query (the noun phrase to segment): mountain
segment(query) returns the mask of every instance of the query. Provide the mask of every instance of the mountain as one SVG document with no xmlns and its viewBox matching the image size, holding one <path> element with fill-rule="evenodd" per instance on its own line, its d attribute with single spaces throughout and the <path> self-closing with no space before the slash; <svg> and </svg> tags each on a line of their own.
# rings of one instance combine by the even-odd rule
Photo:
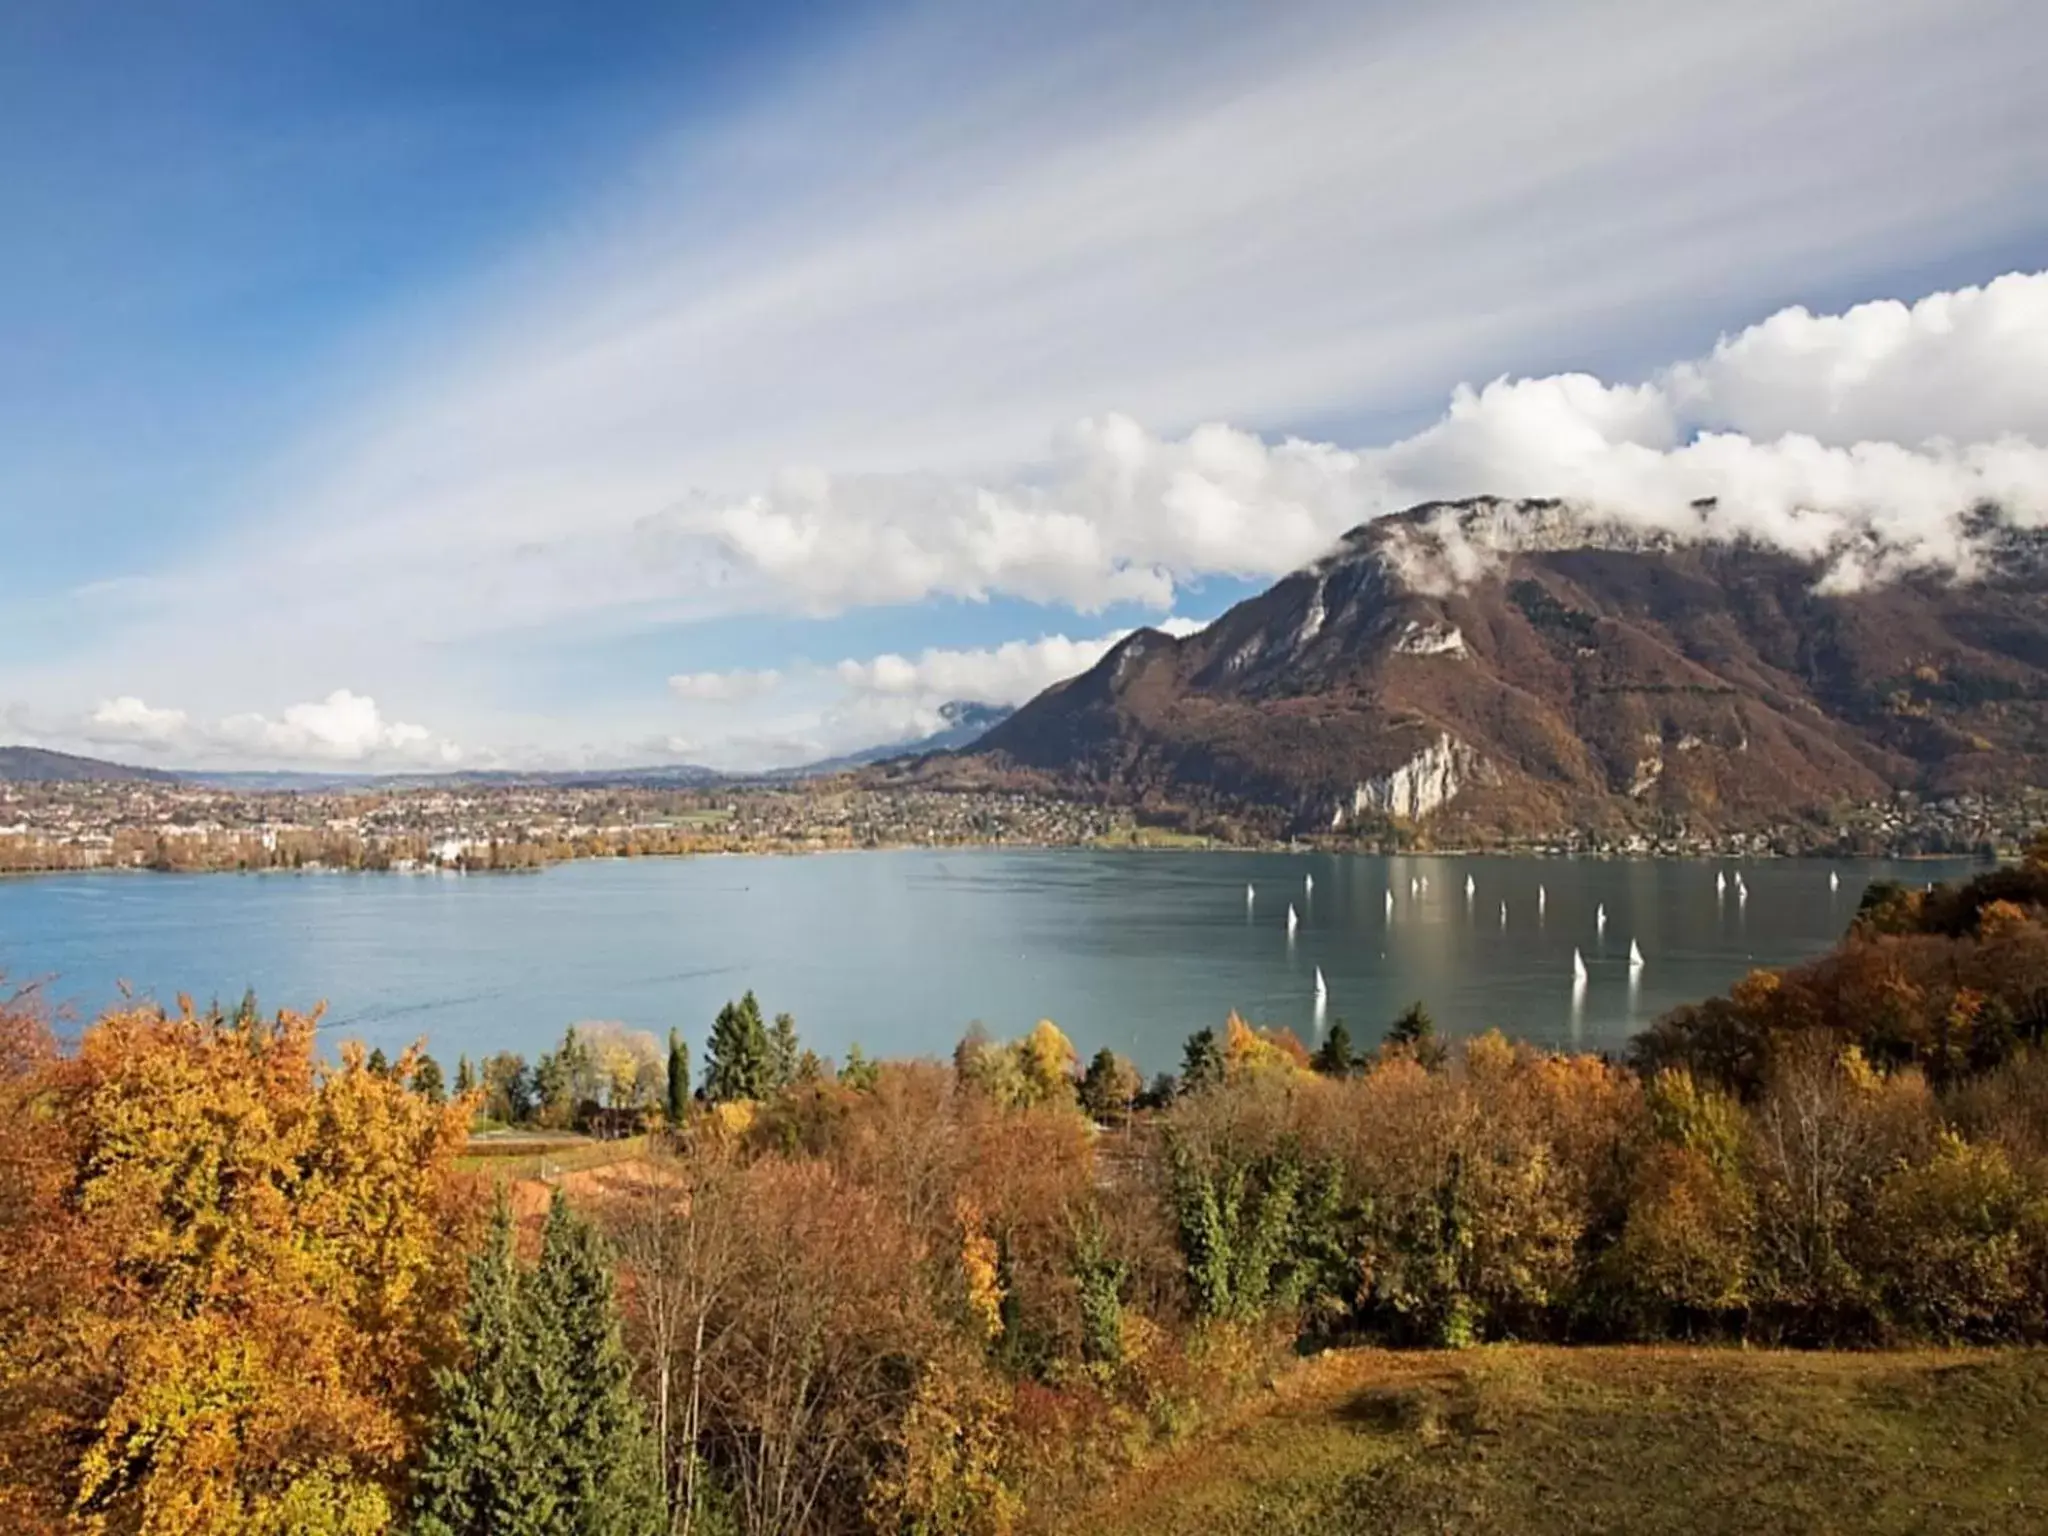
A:
<svg viewBox="0 0 2048 1536">
<path fill-rule="evenodd" d="M 1729 830 L 1906 788 L 1928 794 L 2010 790 L 2048 782 L 2048 563 L 2039 534 L 1987 539 L 1976 580 L 1919 575 L 1855 587 L 1830 566 L 1750 543 L 1685 543 L 1601 521 L 1563 503 L 1484 500 L 1427 505 L 1353 529 L 1332 553 L 1184 639 L 1138 630 L 1089 671 L 1036 697 L 964 755 L 923 765 L 915 775 L 938 784 L 1036 783 L 1159 810 L 1223 814 L 1272 830 L 1313 831 L 1427 822 L 1446 834 L 1546 835 L 1564 828 Z"/>
<path fill-rule="evenodd" d="M 20 746 L 0 746 L 0 782 L 174 782 L 176 776 L 169 773 L 59 752 Z"/>
<path fill-rule="evenodd" d="M 891 760 L 917 758 L 933 753 L 958 751 L 972 746 L 990 730 L 1015 714 L 1014 707 L 961 700 L 944 703 L 940 708 L 942 729 L 913 741 L 882 744 L 768 775 L 777 779 L 809 778 L 841 773 Z"/>
</svg>

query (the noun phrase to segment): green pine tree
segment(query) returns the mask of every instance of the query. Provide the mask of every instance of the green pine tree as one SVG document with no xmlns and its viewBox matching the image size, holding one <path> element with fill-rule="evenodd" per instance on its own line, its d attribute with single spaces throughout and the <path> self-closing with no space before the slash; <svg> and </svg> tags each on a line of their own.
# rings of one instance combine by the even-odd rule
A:
<svg viewBox="0 0 2048 1536">
<path fill-rule="evenodd" d="M 367 1071 L 381 1077 L 387 1077 L 391 1074 L 389 1061 L 383 1049 L 379 1047 L 371 1050 L 366 1062 Z"/>
<path fill-rule="evenodd" d="M 459 1056 L 455 1080 L 455 1091 L 458 1096 L 466 1095 L 475 1090 L 477 1081 L 474 1068 L 467 1054 Z"/>
<path fill-rule="evenodd" d="M 690 1076 L 687 1047 L 679 1030 L 672 1028 L 669 1034 L 666 1088 L 666 1103 L 668 1120 L 672 1127 L 681 1127 L 687 1119 L 690 1094 Z"/>
<path fill-rule="evenodd" d="M 413 1067 L 410 1085 L 414 1093 L 437 1105 L 445 1102 L 447 1097 L 445 1078 L 439 1063 L 430 1055 L 422 1054 Z"/>
<path fill-rule="evenodd" d="M 573 1214 L 557 1190 L 536 1267 L 523 1273 L 515 1257 L 511 1212 L 501 1196 L 490 1239 L 472 1265 L 465 1319 L 466 1369 L 439 1373 L 440 1413 L 422 1458 L 414 1505 L 414 1536 L 656 1536 L 666 1525 L 655 1457 L 635 1404 L 612 1279 L 595 1232 Z"/>
<path fill-rule="evenodd" d="M 423 1453 L 414 1499 L 414 1536 L 544 1536 L 555 1528 L 556 1506 L 553 1485 L 542 1462 L 531 1393 L 527 1319 L 509 1206 L 501 1192 L 488 1242 L 471 1262 L 469 1292 L 464 1315 L 465 1369 L 436 1372 L 440 1404 L 436 1423 Z"/>
<path fill-rule="evenodd" d="M 1191 1035 L 1185 1043 L 1181 1081 L 1182 1092 L 1193 1092 L 1221 1083 L 1226 1075 L 1226 1057 L 1213 1029 L 1205 1028 Z"/>
<path fill-rule="evenodd" d="M 1326 1076 L 1347 1077 L 1353 1070 L 1355 1059 L 1348 1029 L 1340 1018 L 1332 1022 L 1325 1039 L 1313 1058 L 1314 1069 Z"/>
<path fill-rule="evenodd" d="M 768 1072 L 771 1088 L 778 1090 L 788 1087 L 796 1078 L 801 1049 L 792 1015 L 785 1012 L 775 1015 L 772 1029 L 768 1036 Z"/>
<path fill-rule="evenodd" d="M 706 1050 L 705 1093 L 712 1102 L 760 1099 L 769 1091 L 770 1044 L 758 1002 L 750 989 L 737 1004 L 728 1002 L 718 1013 Z"/>
<path fill-rule="evenodd" d="M 559 1536 L 653 1536 L 666 1521 L 654 1447 L 644 1429 L 632 1390 L 632 1361 L 625 1347 L 611 1273 L 595 1229 L 572 1213 L 564 1195 L 557 1189 L 549 1211 L 540 1257 L 525 1286 L 530 1330 L 532 1401 L 545 1474 L 552 1482 Z"/>
</svg>

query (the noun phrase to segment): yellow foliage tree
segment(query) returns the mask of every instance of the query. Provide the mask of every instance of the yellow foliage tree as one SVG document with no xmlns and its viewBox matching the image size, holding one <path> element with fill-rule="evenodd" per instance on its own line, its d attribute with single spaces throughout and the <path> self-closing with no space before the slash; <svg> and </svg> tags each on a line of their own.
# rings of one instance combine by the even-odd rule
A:
<svg viewBox="0 0 2048 1536">
<path fill-rule="evenodd" d="M 76 1529 L 153 1536 L 208 1536 L 291 1530 L 366 1536 L 389 1528 L 404 1468 L 421 1427 L 431 1366 L 452 1352 L 464 1224 L 451 1172 L 472 1104 L 434 1105 L 401 1087 L 412 1052 L 391 1077 L 369 1073 L 357 1048 L 329 1071 L 315 1063 L 313 1017 L 284 1014 L 271 1021 L 197 1014 L 184 1000 L 175 1014 L 137 1008 L 107 1016 L 85 1032 L 77 1057 L 50 1071 L 49 1112 L 65 1126 L 70 1198 L 41 1212 L 63 1242 L 70 1270 L 52 1311 L 30 1332 L 0 1340 L 0 1380 L 35 1405 L 35 1427 L 81 1448 L 59 1471 Z"/>
</svg>

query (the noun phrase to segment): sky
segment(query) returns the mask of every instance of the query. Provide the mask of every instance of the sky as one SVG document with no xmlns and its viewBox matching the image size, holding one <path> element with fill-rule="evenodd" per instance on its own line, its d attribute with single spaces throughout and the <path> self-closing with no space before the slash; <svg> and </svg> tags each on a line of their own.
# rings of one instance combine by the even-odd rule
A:
<svg viewBox="0 0 2048 1536">
<path fill-rule="evenodd" d="M 949 698 L 1019 703 L 1143 623 L 1185 632 L 1312 558 L 1354 524 L 1436 496 L 1556 495 L 1685 536 L 1750 535 L 1811 555 L 1841 587 L 1932 567 L 1967 581 L 1980 562 L 1972 506 L 2033 526 L 2048 516 L 2048 11 L 2028 0 L 1735 0 L 1685 7 L 1565 0 L 1436 4 L 903 4 L 244 0 L 12 0 L 0 28 L 0 738 L 167 766 L 360 768 L 786 764 L 929 731 Z"/>
</svg>

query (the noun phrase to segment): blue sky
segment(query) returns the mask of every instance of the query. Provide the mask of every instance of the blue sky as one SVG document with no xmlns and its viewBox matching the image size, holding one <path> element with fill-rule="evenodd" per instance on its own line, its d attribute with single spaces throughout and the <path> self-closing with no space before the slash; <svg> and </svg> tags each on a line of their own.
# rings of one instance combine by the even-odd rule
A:
<svg viewBox="0 0 2048 1536">
<path fill-rule="evenodd" d="M 2007 284 L 1959 326 L 1937 302 L 1901 330 L 1864 301 L 1914 301 L 2048 266 L 2048 20 L 2029 4 L 1738 0 L 1702 12 L 1612 4 L 1212 5 L 175 4 L 149 8 L 17 0 L 0 19 L 0 460 L 0 735 L 140 760 L 227 764 L 574 763 L 693 758 L 750 767 L 917 733 L 952 687 L 1023 698 L 1133 624 L 1204 621 L 1361 520 L 1427 494 L 1579 492 L 1646 516 L 1706 475 L 1700 433 L 1742 437 L 1758 526 L 1800 504 L 1899 522 L 1991 471 L 1922 442 L 2043 441 L 2036 286 Z M 1787 457 L 1787 435 L 1923 454 L 1874 488 Z M 1715 345 L 1793 304 L 1845 320 L 1771 331 L 1722 363 Z M 1913 392 L 1941 352 L 1945 394 Z M 2005 492 L 2027 513 L 2033 461 Z M 1503 376 L 1530 387 L 1459 400 Z"/>
</svg>

